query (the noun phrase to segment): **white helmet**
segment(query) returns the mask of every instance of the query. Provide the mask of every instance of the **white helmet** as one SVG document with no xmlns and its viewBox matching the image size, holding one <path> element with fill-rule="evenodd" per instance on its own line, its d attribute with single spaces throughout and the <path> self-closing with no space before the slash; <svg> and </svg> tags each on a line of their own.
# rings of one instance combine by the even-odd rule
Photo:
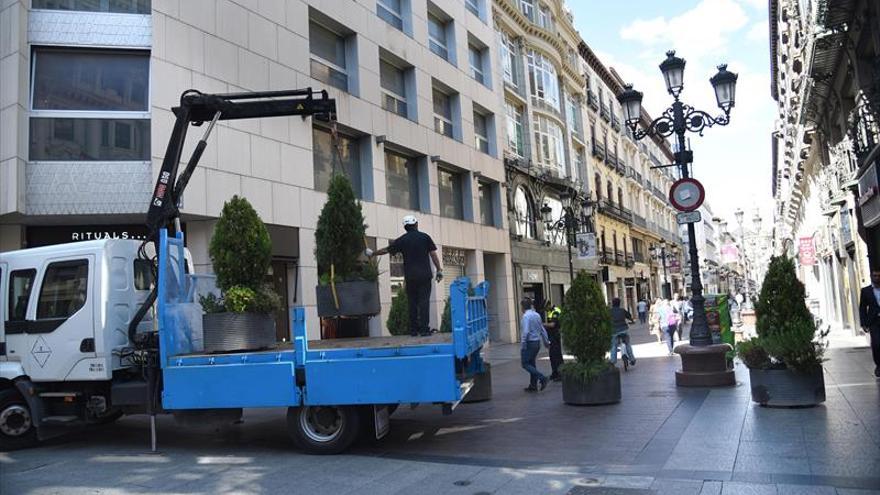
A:
<svg viewBox="0 0 880 495">
<path fill-rule="evenodd" d="M 407 215 L 403 217 L 403 225 L 416 225 L 418 222 L 417 218 L 413 215 Z"/>
</svg>

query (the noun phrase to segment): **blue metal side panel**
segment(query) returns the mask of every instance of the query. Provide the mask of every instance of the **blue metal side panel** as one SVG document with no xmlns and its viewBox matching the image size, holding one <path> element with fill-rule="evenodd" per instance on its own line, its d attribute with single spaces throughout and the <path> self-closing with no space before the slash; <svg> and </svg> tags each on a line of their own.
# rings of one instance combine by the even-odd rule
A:
<svg viewBox="0 0 880 495">
<path fill-rule="evenodd" d="M 163 369 L 164 387 L 162 402 L 165 409 L 246 408 L 297 406 L 301 403 L 299 389 L 295 386 L 294 369 L 292 362 L 277 362 L 275 363 L 262 363 L 169 367 Z"/>
<path fill-rule="evenodd" d="M 450 354 L 433 356 L 399 357 L 360 359 L 344 359 L 320 361 L 308 361 L 305 368 L 306 382 L 303 401 L 308 405 L 356 404 L 370 404 L 451 402 L 459 399 L 460 391 L 459 384 L 455 377 L 454 361 Z"/>
</svg>

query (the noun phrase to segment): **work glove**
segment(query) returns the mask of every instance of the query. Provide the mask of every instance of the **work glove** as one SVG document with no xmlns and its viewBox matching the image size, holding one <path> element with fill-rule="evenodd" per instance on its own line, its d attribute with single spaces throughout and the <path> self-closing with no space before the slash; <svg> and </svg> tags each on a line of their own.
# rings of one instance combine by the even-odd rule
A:
<svg viewBox="0 0 880 495">
<path fill-rule="evenodd" d="M 439 270 L 436 273 L 435 278 L 436 282 L 440 283 L 443 279 L 443 274 L 441 270 Z"/>
<path fill-rule="evenodd" d="M 364 255 L 368 258 L 372 257 L 374 253 L 373 249 L 367 248 L 364 251 Z"/>
</svg>

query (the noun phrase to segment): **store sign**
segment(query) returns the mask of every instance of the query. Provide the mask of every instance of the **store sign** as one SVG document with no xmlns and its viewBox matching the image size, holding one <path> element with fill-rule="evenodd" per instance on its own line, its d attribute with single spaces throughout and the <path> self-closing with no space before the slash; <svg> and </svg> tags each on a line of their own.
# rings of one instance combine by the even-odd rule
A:
<svg viewBox="0 0 880 495">
<path fill-rule="evenodd" d="M 802 266 L 811 266 L 816 264 L 816 255 L 814 242 L 812 237 L 803 237 L 799 239 L 799 261 Z"/>
<path fill-rule="evenodd" d="M 677 273 L 681 271 L 681 267 L 680 260 L 677 258 L 670 258 L 672 259 L 667 259 L 667 266 L 670 272 Z"/>
<path fill-rule="evenodd" d="M 541 283 L 543 280 L 543 275 L 540 270 L 530 269 L 523 269 L 522 273 L 523 277 L 523 282 L 528 283 Z"/>
<path fill-rule="evenodd" d="M 733 243 L 728 243 L 721 246 L 721 257 L 722 263 L 736 263 L 738 260 L 738 250 L 737 246 Z"/>
<path fill-rule="evenodd" d="M 74 242 L 107 239 L 120 239 L 145 240 L 147 236 L 147 228 L 143 225 L 127 225 L 57 226 L 32 226 L 26 228 L 26 238 L 27 248 L 36 247 Z"/>
<path fill-rule="evenodd" d="M 578 233 L 576 239 L 578 254 L 578 259 L 588 259 L 595 258 L 598 256 L 597 252 L 596 237 L 595 233 Z"/>
</svg>

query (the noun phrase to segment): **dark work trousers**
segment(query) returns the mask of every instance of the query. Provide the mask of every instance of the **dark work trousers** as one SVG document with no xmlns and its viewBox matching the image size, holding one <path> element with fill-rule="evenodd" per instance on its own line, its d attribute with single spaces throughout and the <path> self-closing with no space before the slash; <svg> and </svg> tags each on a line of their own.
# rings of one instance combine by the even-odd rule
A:
<svg viewBox="0 0 880 495">
<path fill-rule="evenodd" d="M 880 369 L 880 328 L 871 328 L 870 331 L 871 348 L 874 364 L 875 362 L 875 368 Z"/>
<path fill-rule="evenodd" d="M 430 278 L 425 280 L 406 280 L 405 283 L 409 309 L 409 325 L 410 335 L 414 336 L 419 335 L 427 335 L 429 332 L 429 300 L 431 292 L 431 285 L 432 281 Z"/>
<path fill-rule="evenodd" d="M 557 323 L 556 328 L 545 327 L 547 332 L 550 343 L 549 350 L 549 355 L 552 373 L 551 377 L 556 379 L 559 375 L 559 367 L 563 362 L 563 358 L 561 340 L 561 334 Z"/>
</svg>

